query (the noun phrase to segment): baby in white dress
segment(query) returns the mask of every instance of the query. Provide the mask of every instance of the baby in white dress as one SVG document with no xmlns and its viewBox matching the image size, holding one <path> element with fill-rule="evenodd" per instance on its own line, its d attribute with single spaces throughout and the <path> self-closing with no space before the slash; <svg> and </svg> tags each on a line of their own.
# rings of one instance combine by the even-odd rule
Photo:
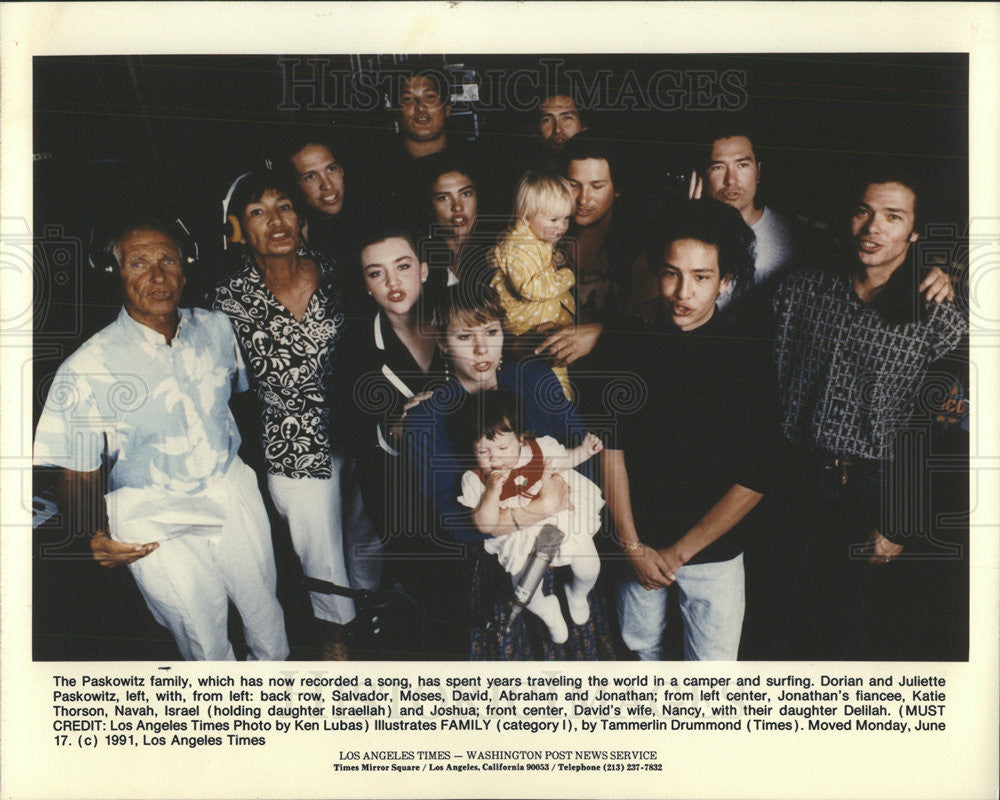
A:
<svg viewBox="0 0 1000 800">
<path fill-rule="evenodd" d="M 600 564 L 593 538 L 601 526 L 600 511 L 604 502 L 599 486 L 573 469 L 604 448 L 599 438 L 590 432 L 579 446 L 569 450 L 550 436 L 535 439 L 521 430 L 516 418 L 516 398 L 499 391 L 481 392 L 475 422 L 468 425 L 478 468 L 463 473 L 459 503 L 473 509 L 473 521 L 481 532 L 492 536 L 484 542 L 485 551 L 496 555 L 516 586 L 543 525 L 552 523 L 566 535 L 551 565 L 570 565 L 572 579 L 566 586 L 566 600 L 572 621 L 577 625 L 587 622 L 590 612 L 587 596 L 597 581 Z M 546 623 L 554 643 L 566 642 L 569 633 L 556 596 L 536 592 L 525 608 Z M 569 493 L 569 507 L 556 513 L 539 513 L 528 506 L 544 492 L 566 491 L 559 481 L 564 481 Z"/>
</svg>

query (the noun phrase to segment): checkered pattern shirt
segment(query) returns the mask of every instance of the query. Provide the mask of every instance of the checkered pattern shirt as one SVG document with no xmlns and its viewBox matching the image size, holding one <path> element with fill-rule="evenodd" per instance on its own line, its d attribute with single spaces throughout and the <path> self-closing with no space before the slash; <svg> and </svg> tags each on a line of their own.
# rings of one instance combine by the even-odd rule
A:
<svg viewBox="0 0 1000 800">
<path fill-rule="evenodd" d="M 859 299 L 848 275 L 819 270 L 804 270 L 789 277 L 778 289 L 773 303 L 777 319 L 776 354 L 784 434 L 791 442 L 835 456 L 874 460 L 892 459 L 894 433 L 906 423 L 913 410 L 921 382 L 930 363 L 955 348 L 968 328 L 968 318 L 951 302 L 932 306 L 924 321 L 892 325 L 874 308 Z"/>
</svg>

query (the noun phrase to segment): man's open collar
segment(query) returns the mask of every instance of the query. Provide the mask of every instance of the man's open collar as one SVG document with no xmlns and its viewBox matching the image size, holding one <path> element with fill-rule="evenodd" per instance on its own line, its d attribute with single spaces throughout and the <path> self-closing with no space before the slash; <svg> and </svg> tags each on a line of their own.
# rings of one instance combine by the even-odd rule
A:
<svg viewBox="0 0 1000 800">
<path fill-rule="evenodd" d="M 117 321 L 130 336 L 140 337 L 149 344 L 167 346 L 168 344 L 163 334 L 133 319 L 129 314 L 126 307 L 122 306 L 118 316 Z M 171 343 L 179 338 L 185 322 L 191 315 L 190 309 L 178 308 L 178 325 Z"/>
</svg>

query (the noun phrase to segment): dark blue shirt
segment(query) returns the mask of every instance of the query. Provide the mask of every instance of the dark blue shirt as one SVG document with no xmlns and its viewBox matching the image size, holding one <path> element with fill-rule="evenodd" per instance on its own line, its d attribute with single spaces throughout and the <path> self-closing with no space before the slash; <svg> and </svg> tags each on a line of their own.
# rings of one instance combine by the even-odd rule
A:
<svg viewBox="0 0 1000 800">
<path fill-rule="evenodd" d="M 438 388 L 431 397 L 409 411 L 404 421 L 404 432 L 406 451 L 415 471 L 421 492 L 431 499 L 448 535 L 457 541 L 481 541 L 487 538 L 472 523 L 470 510 L 458 503 L 463 472 L 476 465 L 471 447 L 461 447 L 452 429 L 453 416 L 471 397 L 456 380 Z M 586 430 L 574 406 L 566 400 L 558 380 L 550 368 L 540 361 L 526 360 L 503 367 L 497 373 L 498 388 L 520 397 L 524 426 L 536 436 L 551 436 L 569 448 L 578 444 Z"/>
</svg>

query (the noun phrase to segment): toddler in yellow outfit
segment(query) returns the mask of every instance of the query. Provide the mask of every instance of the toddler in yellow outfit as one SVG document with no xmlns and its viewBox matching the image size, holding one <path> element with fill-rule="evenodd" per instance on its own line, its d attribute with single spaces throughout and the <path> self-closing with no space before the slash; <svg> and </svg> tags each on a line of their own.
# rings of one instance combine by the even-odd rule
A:
<svg viewBox="0 0 1000 800">
<path fill-rule="evenodd" d="M 515 337 L 564 327 L 574 322 L 575 302 L 571 291 L 575 283 L 573 271 L 561 263 L 561 255 L 555 249 L 555 245 L 567 231 L 570 217 L 575 207 L 575 198 L 570 184 L 559 175 L 527 173 L 520 183 L 515 202 L 515 222 L 492 252 L 496 272 L 492 282 L 507 313 L 506 332 Z M 553 368 L 567 397 L 572 398 L 566 367 Z"/>
</svg>

